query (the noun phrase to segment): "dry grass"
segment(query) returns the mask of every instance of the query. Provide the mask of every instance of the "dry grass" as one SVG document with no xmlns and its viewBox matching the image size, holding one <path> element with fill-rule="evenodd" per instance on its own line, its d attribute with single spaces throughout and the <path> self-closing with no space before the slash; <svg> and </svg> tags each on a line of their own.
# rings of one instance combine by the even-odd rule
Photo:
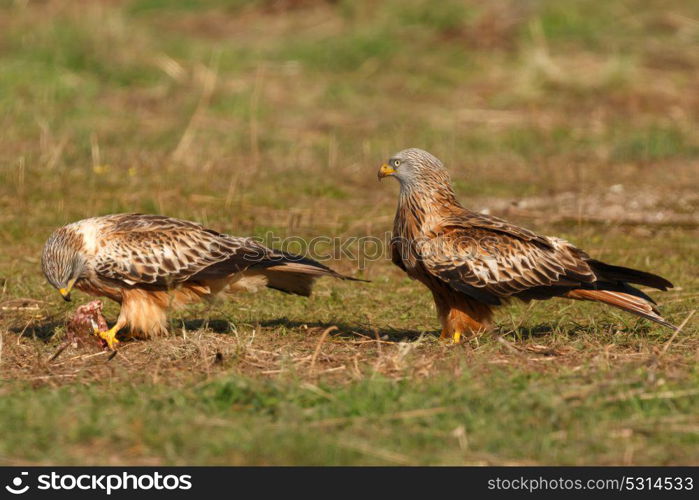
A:
<svg viewBox="0 0 699 500">
<path fill-rule="evenodd" d="M 202 2 L 142 0 L 127 2 L 5 2 L 0 9 L 0 376 L 1 460 L 6 463 L 259 464 L 610 464 L 699 463 L 697 423 L 699 340 L 696 315 L 676 334 L 604 307 L 561 301 L 507 306 L 497 315 L 498 330 L 458 346 L 440 344 L 430 295 L 384 259 L 367 262 L 363 269 L 349 259 L 330 262 L 337 270 L 371 279 L 372 284 L 322 282 L 309 300 L 268 292 L 190 308 L 172 318 L 170 338 L 126 343 L 115 357 L 83 347 L 59 350 L 69 309 L 40 275 L 38 256 L 44 240 L 54 227 L 87 216 L 122 211 L 156 212 L 191 219 L 233 234 L 353 237 L 384 234 L 391 226 L 397 187 L 375 182 L 375 168 L 388 154 L 408 146 L 425 147 L 446 161 L 465 204 L 574 241 L 597 258 L 658 272 L 677 284 L 671 292 L 655 294 L 666 316 L 679 325 L 699 306 L 696 179 L 699 168 L 698 76 L 699 11 L 684 2 L 613 2 L 590 9 L 589 0 L 535 2 L 525 9 L 520 2 L 421 2 Z M 117 307 L 107 304 L 107 316 L 114 319 Z"/>
</svg>

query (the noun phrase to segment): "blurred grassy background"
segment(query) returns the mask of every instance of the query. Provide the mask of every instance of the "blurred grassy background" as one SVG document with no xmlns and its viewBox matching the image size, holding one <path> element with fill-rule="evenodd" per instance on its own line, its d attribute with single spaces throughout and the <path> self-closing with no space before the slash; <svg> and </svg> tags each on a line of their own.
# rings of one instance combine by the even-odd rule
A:
<svg viewBox="0 0 699 500">
<path fill-rule="evenodd" d="M 532 0 L 456 1 L 188 0 L 0 1 L 0 303 L 2 394 L 0 425 L 18 436 L 33 436 L 30 446 L 10 437 L 0 438 L 0 458 L 6 462 L 258 463 L 698 463 L 697 368 L 699 333 L 692 322 L 670 347 L 670 333 L 597 306 L 552 302 L 530 309 L 514 304 L 500 317 L 501 331 L 517 348 L 489 338 L 452 350 L 418 336 L 437 328 L 429 295 L 385 261 L 373 262 L 361 273 L 372 285 L 324 283 L 309 301 L 267 292 L 210 308 L 193 308 L 177 317 L 225 320 L 224 336 L 199 323 L 196 344 L 184 333 L 167 342 L 133 343 L 108 366 L 102 358 L 82 357 L 55 366 L 45 361 L 61 341 L 61 320 L 68 310 L 40 275 L 38 255 L 47 236 L 56 226 L 88 216 L 123 211 L 155 212 L 194 220 L 237 235 L 361 236 L 382 234 L 391 227 L 397 187 L 376 182 L 376 166 L 391 153 L 412 146 L 428 149 L 446 162 L 465 205 L 508 216 L 517 222 L 571 239 L 596 257 L 657 271 L 679 284 L 674 293 L 657 297 L 676 324 L 698 305 L 697 212 L 699 205 L 699 3 L 682 0 Z M 337 323 L 345 336 L 330 336 L 331 352 L 319 360 L 328 373 L 305 372 L 322 328 Z M 491 383 L 509 400 L 524 404 L 525 420 L 511 404 L 487 404 Z M 569 410 L 568 388 L 599 396 Z M 254 401 L 232 381 L 241 378 L 262 394 L 277 395 Z M 331 425 L 338 437 L 316 442 L 312 425 Z M 183 411 L 159 438 L 149 438 L 164 416 Z M 351 344 L 353 334 L 373 339 L 374 329 L 391 342 Z M 403 419 L 402 415 L 422 405 L 447 409 Z M 30 416 L 67 413 L 73 418 L 52 424 Z M 132 423 L 118 430 L 108 423 L 118 413 Z M 333 262 L 343 272 L 357 273 L 355 262 Z M 209 434 L 195 439 L 187 430 L 193 422 Z M 17 299 L 32 299 L 31 307 L 17 306 Z M 104 439 L 118 443 L 105 452 Z M 317 397 L 305 398 L 309 383 Z M 203 392 L 189 387 L 211 383 Z"/>
</svg>

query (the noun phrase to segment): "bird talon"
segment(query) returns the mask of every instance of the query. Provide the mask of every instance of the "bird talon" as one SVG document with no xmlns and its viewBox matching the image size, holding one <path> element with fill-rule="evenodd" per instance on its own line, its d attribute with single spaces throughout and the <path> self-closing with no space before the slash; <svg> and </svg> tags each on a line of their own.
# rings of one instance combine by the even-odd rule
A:
<svg viewBox="0 0 699 500">
<path fill-rule="evenodd" d="M 117 331 L 115 326 L 114 328 L 105 331 L 101 331 L 96 327 L 94 330 L 95 335 L 102 339 L 107 343 L 108 347 L 112 350 L 116 350 L 116 346 L 120 343 L 116 336 Z"/>
<path fill-rule="evenodd" d="M 461 334 L 462 335 L 460 331 L 456 331 L 453 333 L 453 337 L 452 340 L 454 344 L 456 344 L 460 343 L 461 338 Z"/>
</svg>

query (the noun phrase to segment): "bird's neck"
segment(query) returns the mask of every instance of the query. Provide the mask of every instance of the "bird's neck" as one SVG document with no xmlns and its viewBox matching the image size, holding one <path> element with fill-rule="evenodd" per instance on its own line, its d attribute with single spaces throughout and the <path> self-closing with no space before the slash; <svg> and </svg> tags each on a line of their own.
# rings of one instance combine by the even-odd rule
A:
<svg viewBox="0 0 699 500">
<path fill-rule="evenodd" d="M 401 184 L 396 221 L 400 218 L 412 218 L 410 226 L 421 227 L 425 224 L 430 224 L 456 209 L 461 207 L 449 182 L 437 184 L 425 183 L 416 184 Z"/>
</svg>

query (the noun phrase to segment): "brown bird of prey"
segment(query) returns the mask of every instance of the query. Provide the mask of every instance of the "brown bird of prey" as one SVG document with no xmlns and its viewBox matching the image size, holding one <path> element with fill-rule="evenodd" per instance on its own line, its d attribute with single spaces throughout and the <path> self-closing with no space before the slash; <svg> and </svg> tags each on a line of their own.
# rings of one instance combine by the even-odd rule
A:
<svg viewBox="0 0 699 500">
<path fill-rule="evenodd" d="M 104 296 L 122 304 L 117 323 L 110 330 L 94 332 L 114 348 L 118 342 L 115 334 L 127 324 L 134 336 L 147 337 L 166 333 L 166 310 L 212 297 L 223 291 L 255 290 L 264 286 L 292 294 L 309 296 L 315 279 L 325 276 L 352 280 L 313 260 L 268 248 L 249 238 L 234 237 L 220 233 L 193 222 L 158 215 L 116 214 L 82 220 L 57 229 L 46 242 L 42 256 L 42 269 L 49 282 L 69 301 L 73 287 L 94 296 Z"/>
<path fill-rule="evenodd" d="M 619 308 L 671 328 L 676 328 L 661 317 L 651 297 L 629 284 L 636 284 L 664 290 L 674 286 L 667 280 L 654 274 L 604 263 L 594 259 L 563 239 L 539 235 L 498 218 L 473 212 L 463 207 L 457 200 L 448 174 L 441 161 L 428 152 L 418 149 L 407 149 L 396 154 L 380 167 L 378 178 L 395 177 L 401 185 L 391 244 L 392 261 L 412 278 L 427 286 L 432 293 L 442 328 L 441 337 L 458 341 L 463 334 L 472 335 L 490 328 L 493 308 L 513 297 L 527 301 L 559 297 L 600 302 Z"/>
</svg>

